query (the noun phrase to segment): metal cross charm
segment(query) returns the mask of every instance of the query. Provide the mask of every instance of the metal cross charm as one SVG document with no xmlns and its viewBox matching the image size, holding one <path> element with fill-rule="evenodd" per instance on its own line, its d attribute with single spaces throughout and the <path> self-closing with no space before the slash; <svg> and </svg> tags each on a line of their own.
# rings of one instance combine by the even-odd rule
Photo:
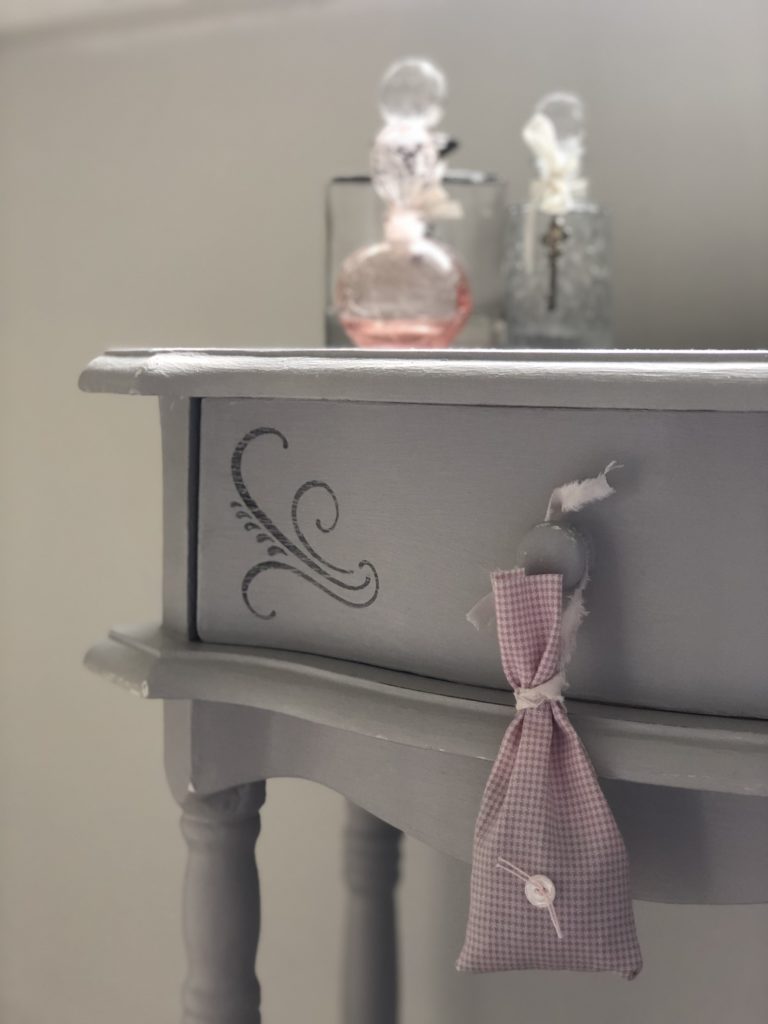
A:
<svg viewBox="0 0 768 1024">
<path fill-rule="evenodd" d="M 547 306 L 548 310 L 552 311 L 556 309 L 557 305 L 558 275 L 558 261 L 562 253 L 562 245 L 570 237 L 566 231 L 561 218 L 553 216 L 545 233 L 541 239 L 547 250 L 549 266 L 549 290 Z"/>
</svg>

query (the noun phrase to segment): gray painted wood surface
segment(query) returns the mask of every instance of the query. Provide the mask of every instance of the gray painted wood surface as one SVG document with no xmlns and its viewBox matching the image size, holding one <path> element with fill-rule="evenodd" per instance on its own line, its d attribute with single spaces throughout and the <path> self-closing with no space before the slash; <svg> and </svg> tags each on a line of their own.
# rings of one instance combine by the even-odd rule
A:
<svg viewBox="0 0 768 1024">
<path fill-rule="evenodd" d="M 255 959 L 259 933 L 260 911 L 259 883 L 254 857 L 254 849 L 260 826 L 260 809 L 264 800 L 264 782 L 244 785 L 206 796 L 188 793 L 182 804 L 181 828 L 189 849 L 184 886 L 184 932 L 188 969 L 183 989 L 183 1024 L 260 1024 L 260 990 L 255 971 Z"/>
<path fill-rule="evenodd" d="M 589 611 L 569 673 L 572 695 L 590 700 L 704 713 L 768 717 L 768 468 L 768 414 L 631 410 L 502 408 L 242 399 L 202 400 L 197 629 L 203 641 L 248 644 L 311 652 L 479 686 L 507 689 L 493 632 L 478 633 L 465 621 L 465 614 L 488 589 L 491 570 L 512 567 L 519 543 L 544 514 L 552 488 L 571 479 L 593 475 L 614 458 L 624 465 L 612 475 L 616 495 L 574 517 L 592 539 L 594 562 L 587 600 Z M 232 464 L 242 443 L 240 480 Z"/>
<path fill-rule="evenodd" d="M 470 860 L 474 821 L 487 774 L 512 711 L 491 639 L 461 632 L 464 612 L 486 590 L 489 569 L 507 565 L 518 542 L 541 517 L 551 487 L 634 455 L 610 514 L 585 517 L 600 555 L 591 594 L 594 624 L 575 670 L 575 692 L 607 696 L 608 706 L 571 699 L 569 707 L 628 844 L 637 898 L 700 903 L 768 902 L 768 722 L 657 710 L 664 706 L 765 715 L 764 601 L 766 476 L 760 460 L 768 409 L 768 353 L 589 353 L 512 353 L 380 354 L 141 350 L 109 353 L 93 362 L 80 379 L 83 389 L 161 396 L 164 475 L 164 627 L 116 631 L 89 652 L 88 665 L 142 696 L 164 698 L 166 772 L 190 849 L 185 891 L 185 931 L 190 969 L 184 999 L 186 1024 L 257 1024 L 260 1015 L 253 961 L 258 935 L 258 880 L 253 855 L 265 778 L 299 776 L 333 788 L 357 805 L 348 832 L 346 866 L 349 889 L 345 1021 L 392 1024 L 397 1007 L 393 905 L 398 829 L 462 860 Z M 327 506 L 297 521 L 325 566 L 366 544 L 382 568 L 381 592 L 389 603 L 375 630 L 328 619 L 292 586 L 270 596 L 296 619 L 289 645 L 338 650 L 408 671 L 279 650 L 278 629 L 257 637 L 232 614 L 230 584 L 254 551 L 236 506 L 221 466 L 236 427 L 273 426 L 277 414 L 299 462 L 267 474 L 269 501 L 285 502 L 291 474 L 303 468 L 303 482 L 332 475 L 344 518 L 330 531 Z M 224 630 L 272 649 L 197 642 L 197 600 L 203 632 Z M 203 406 L 214 428 L 200 437 L 197 415 Z M 677 629 L 676 646 L 662 624 L 671 615 Z M 621 706 L 621 701 L 656 704 L 655 710 Z M 331 499 L 328 491 L 316 486 L 309 497 Z M 199 480 L 197 444 L 206 448 Z M 476 645 L 471 673 L 465 645 Z M 723 652 L 710 645 L 714 628 Z M 629 578 L 639 579 L 639 602 Z"/>
<path fill-rule="evenodd" d="M 163 482 L 163 587 L 162 598 L 163 622 L 166 629 L 183 637 L 193 637 L 195 630 L 194 590 L 196 575 L 198 483 L 199 452 L 199 401 L 186 399 L 167 398 L 160 400 Z"/>
<path fill-rule="evenodd" d="M 331 788 L 388 823 L 443 852 L 466 861 L 470 860 L 474 823 L 485 782 L 513 708 L 447 694 L 458 688 L 341 663 L 192 644 L 150 633 L 123 635 L 94 647 L 89 656 L 90 667 L 148 697 L 165 698 L 166 772 L 176 799 L 183 799 L 190 785 L 201 796 L 262 778 L 289 776 L 313 780 Z M 570 702 L 571 716 L 601 776 L 606 794 L 628 843 L 636 898 L 685 903 L 768 902 L 765 852 L 768 842 L 768 725 L 702 716 L 609 709 Z M 614 768 L 620 777 L 605 778 Z"/>
<path fill-rule="evenodd" d="M 396 1024 L 398 1013 L 398 985 L 396 923 L 394 892 L 398 880 L 400 831 L 353 804 L 349 804 L 344 840 L 345 850 L 344 874 L 348 893 L 346 912 L 342 991 L 343 997 L 342 1024 Z"/>
<path fill-rule="evenodd" d="M 251 397 L 434 404 L 557 407 L 768 411 L 768 353 L 764 351 L 665 351 L 661 350 L 529 351 L 364 352 L 353 350 L 268 350 L 262 348 L 241 350 L 159 349 L 114 349 L 93 360 L 80 377 L 80 387 L 87 391 L 170 397 Z"/>
<path fill-rule="evenodd" d="M 424 749 L 317 724 L 288 715 L 234 705 L 194 701 L 186 714 L 185 702 L 165 702 L 166 732 L 177 740 L 167 747 L 170 777 L 187 778 L 188 754 L 194 752 L 192 775 L 199 792 L 214 792 L 262 775 L 308 779 L 335 790 L 370 813 L 441 852 L 467 863 L 471 860 L 473 829 L 490 762 L 437 749 Z M 768 838 L 768 803 L 766 799 L 602 780 L 602 785 L 627 843 L 631 861 L 633 892 L 637 899 L 677 903 L 728 904 L 768 902 L 768 872 L 764 871 Z"/>
<path fill-rule="evenodd" d="M 88 666 L 146 697 L 177 701 L 220 702 L 274 712 L 373 739 L 478 760 L 486 774 L 514 712 L 512 692 L 491 691 L 315 656 L 187 642 L 151 627 L 111 631 L 110 638 L 92 648 L 87 657 Z M 602 778 L 666 787 L 768 797 L 768 722 L 602 705 L 572 699 L 568 703 L 570 716 Z M 193 768 L 191 779 L 197 792 L 202 790 Z"/>
</svg>

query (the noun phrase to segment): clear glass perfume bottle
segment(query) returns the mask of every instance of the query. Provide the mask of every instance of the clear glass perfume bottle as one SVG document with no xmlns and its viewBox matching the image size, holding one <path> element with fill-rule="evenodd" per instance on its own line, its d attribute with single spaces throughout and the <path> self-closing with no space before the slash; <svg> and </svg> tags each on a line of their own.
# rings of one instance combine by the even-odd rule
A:
<svg viewBox="0 0 768 1024">
<path fill-rule="evenodd" d="M 384 205 L 383 240 L 353 252 L 341 265 L 335 288 L 335 306 L 338 319 L 354 345 L 372 348 L 438 348 L 450 346 L 466 320 L 473 304 L 465 270 L 451 248 L 428 237 L 429 218 L 461 215 L 443 188 L 444 165 L 439 155 L 446 138 L 432 130 L 441 115 L 445 84 L 442 74 L 427 61 L 407 60 L 394 65 L 383 79 L 381 90 L 381 110 L 385 123 L 375 141 L 371 156 L 373 186 Z"/>
<path fill-rule="evenodd" d="M 523 138 L 534 155 L 537 178 L 532 182 L 529 202 L 510 206 L 510 234 L 507 263 L 507 316 L 509 345 L 513 347 L 607 348 L 612 346 L 609 219 L 605 211 L 587 198 L 588 184 L 581 171 L 584 151 L 584 113 L 582 101 L 571 93 L 551 93 L 541 100 L 523 130 Z"/>
</svg>

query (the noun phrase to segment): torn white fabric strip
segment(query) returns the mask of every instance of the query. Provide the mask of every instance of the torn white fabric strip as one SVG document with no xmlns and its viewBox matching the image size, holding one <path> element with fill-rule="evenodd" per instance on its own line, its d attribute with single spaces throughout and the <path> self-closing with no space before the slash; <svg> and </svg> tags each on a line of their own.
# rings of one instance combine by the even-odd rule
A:
<svg viewBox="0 0 768 1024">
<path fill-rule="evenodd" d="M 555 489 L 550 497 L 544 522 L 548 522 L 565 514 L 578 511 L 589 504 L 603 500 L 613 494 L 615 490 L 608 481 L 607 474 L 616 468 L 621 468 L 617 462 L 612 461 L 600 474 L 593 478 L 567 483 Z"/>
</svg>

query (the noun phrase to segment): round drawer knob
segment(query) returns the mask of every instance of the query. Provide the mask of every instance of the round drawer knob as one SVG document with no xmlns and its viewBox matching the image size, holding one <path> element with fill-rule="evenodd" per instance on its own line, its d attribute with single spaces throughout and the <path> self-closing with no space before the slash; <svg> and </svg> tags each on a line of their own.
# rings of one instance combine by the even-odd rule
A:
<svg viewBox="0 0 768 1024">
<path fill-rule="evenodd" d="M 548 522 L 539 524 L 531 529 L 523 539 L 517 551 L 517 564 L 523 568 L 527 575 L 560 574 L 563 578 L 563 591 L 568 593 L 574 590 L 582 581 L 587 571 L 588 565 L 587 544 L 584 538 L 572 527 L 565 524 Z"/>
</svg>

